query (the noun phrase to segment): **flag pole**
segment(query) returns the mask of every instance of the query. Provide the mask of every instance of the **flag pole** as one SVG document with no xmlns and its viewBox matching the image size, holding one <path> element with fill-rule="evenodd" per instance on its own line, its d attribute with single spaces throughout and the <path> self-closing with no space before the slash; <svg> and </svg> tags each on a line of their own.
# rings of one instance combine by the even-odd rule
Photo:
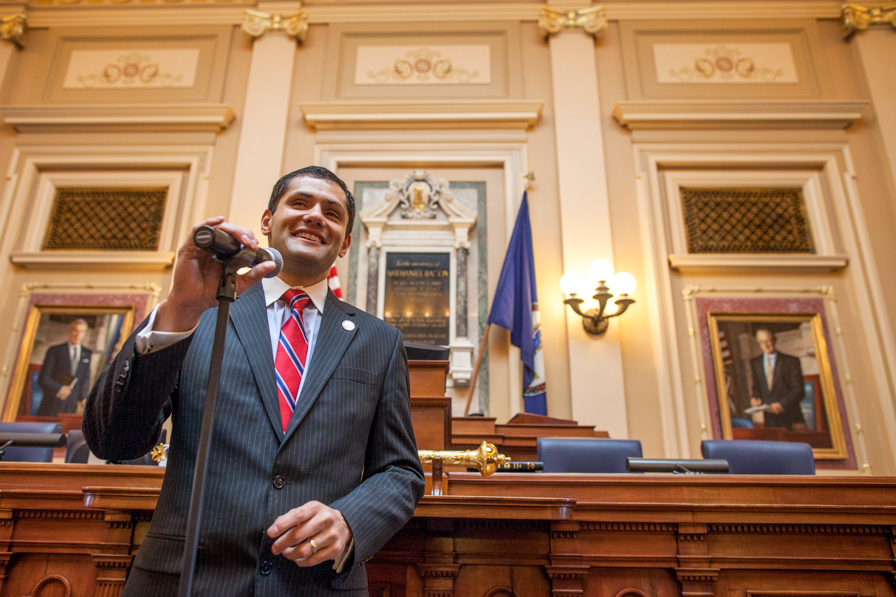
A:
<svg viewBox="0 0 896 597">
<path fill-rule="evenodd" d="M 473 395 L 475 391 L 476 384 L 483 356 L 485 351 L 488 334 L 490 329 L 491 323 L 487 323 L 485 327 L 476 364 L 474 370 L 470 386 L 470 391 L 467 398 L 465 407 L 464 416 L 468 416 L 472 400 Z"/>
</svg>

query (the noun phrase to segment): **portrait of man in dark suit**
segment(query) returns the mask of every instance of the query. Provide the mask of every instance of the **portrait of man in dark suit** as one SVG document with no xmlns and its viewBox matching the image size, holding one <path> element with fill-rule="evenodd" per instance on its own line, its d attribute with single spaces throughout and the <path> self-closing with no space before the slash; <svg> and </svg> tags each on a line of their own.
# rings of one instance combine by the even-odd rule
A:
<svg viewBox="0 0 896 597">
<path fill-rule="evenodd" d="M 87 397 L 90 389 L 90 368 L 92 352 L 81 344 L 89 327 L 84 319 L 77 319 L 70 324 L 68 332 L 68 342 L 52 346 L 47 351 L 42 364 L 37 382 L 44 393 L 37 414 L 41 416 L 55 416 L 61 413 L 75 413 Z"/>
<path fill-rule="evenodd" d="M 261 220 L 261 231 L 283 256 L 283 271 L 269 279 L 275 264 L 265 261 L 237 278 L 237 298 L 231 308 L 214 430 L 209 455 L 204 517 L 193 588 L 200 595 L 275 597 L 284 596 L 367 595 L 365 564 L 411 517 L 423 492 L 424 479 L 411 424 L 407 359 L 399 330 L 336 298 L 326 287 L 329 268 L 350 246 L 355 201 L 345 184 L 326 168 L 310 167 L 285 175 L 275 186 Z M 134 561 L 122 597 L 175 595 L 180 575 L 190 497 L 217 314 L 216 295 L 222 271 L 220 264 L 193 243 L 193 234 L 202 224 L 227 233 L 254 252 L 260 246 L 253 232 L 216 217 L 197 224 L 179 251 L 170 293 L 128 339 L 109 368 L 101 374 L 86 403 L 83 431 L 92 450 L 100 459 L 133 459 L 151 449 L 162 424 L 170 414 L 172 430 L 167 470 L 151 526 Z"/>
<path fill-rule="evenodd" d="M 765 427 L 805 428 L 805 421 L 800 405 L 805 395 L 802 371 L 799 358 L 776 351 L 774 332 L 763 328 L 756 330 L 755 337 L 762 351 L 761 355 L 750 360 L 753 381 L 751 402 L 752 406 L 770 405 L 764 412 Z"/>
</svg>

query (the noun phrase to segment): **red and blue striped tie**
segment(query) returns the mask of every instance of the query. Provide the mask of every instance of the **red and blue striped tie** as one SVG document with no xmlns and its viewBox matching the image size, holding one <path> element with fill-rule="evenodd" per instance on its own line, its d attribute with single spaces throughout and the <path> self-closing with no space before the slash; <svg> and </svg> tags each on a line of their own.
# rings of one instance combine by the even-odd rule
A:
<svg viewBox="0 0 896 597">
<path fill-rule="evenodd" d="M 275 362 L 280 412 L 284 432 L 287 430 L 295 405 L 304 371 L 308 349 L 308 343 L 305 333 L 303 317 L 303 310 L 311 299 L 303 290 L 291 289 L 284 292 L 283 299 L 291 308 L 290 315 L 280 330 L 279 341 Z"/>
</svg>

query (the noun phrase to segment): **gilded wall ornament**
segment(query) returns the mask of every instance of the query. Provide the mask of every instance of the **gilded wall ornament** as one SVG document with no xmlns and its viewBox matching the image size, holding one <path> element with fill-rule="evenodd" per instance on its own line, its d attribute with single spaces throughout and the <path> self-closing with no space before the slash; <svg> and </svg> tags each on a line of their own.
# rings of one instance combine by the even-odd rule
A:
<svg viewBox="0 0 896 597">
<path fill-rule="evenodd" d="M 543 4 L 539 9 L 539 32 L 546 40 L 563 29 L 581 29 L 596 39 L 599 32 L 607 27 L 606 11 L 602 5 L 576 11 L 568 11 L 558 10 Z"/>
<path fill-rule="evenodd" d="M 305 9 L 286 15 L 271 14 L 252 10 L 245 10 L 241 27 L 244 32 L 254 39 L 259 38 L 269 31 L 282 31 L 288 36 L 295 38 L 297 43 L 302 43 L 307 35 L 308 27 L 308 13 Z"/>
<path fill-rule="evenodd" d="M 397 195 L 401 218 L 418 220 L 435 219 L 438 213 L 441 200 L 446 197 L 452 197 L 446 180 L 432 177 L 424 170 L 417 170 L 404 178 L 391 181 L 386 197 Z"/>
<path fill-rule="evenodd" d="M 24 40 L 27 29 L 27 16 L 23 13 L 19 13 L 9 16 L 0 18 L 0 39 L 10 41 L 20 48 L 24 48 Z"/>
<path fill-rule="evenodd" d="M 847 3 L 842 6 L 841 11 L 841 21 L 843 28 L 844 37 L 848 39 L 858 31 L 865 30 L 871 25 L 889 25 L 896 28 L 896 22 L 893 21 L 896 16 L 896 5 L 870 8 L 854 4 Z"/>
</svg>

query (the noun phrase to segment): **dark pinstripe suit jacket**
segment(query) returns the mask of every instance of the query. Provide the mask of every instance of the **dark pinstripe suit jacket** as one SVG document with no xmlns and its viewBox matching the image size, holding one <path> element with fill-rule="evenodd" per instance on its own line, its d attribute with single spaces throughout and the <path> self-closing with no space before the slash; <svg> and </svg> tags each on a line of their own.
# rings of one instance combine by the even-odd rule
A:
<svg viewBox="0 0 896 597">
<path fill-rule="evenodd" d="M 328 294 L 308 374 L 287 433 L 282 432 L 269 333 L 261 284 L 256 284 L 237 299 L 232 306 L 207 478 L 206 501 L 193 594 L 210 596 L 367 595 L 364 564 L 412 515 L 423 490 L 423 478 L 411 425 L 407 360 L 398 330 Z M 93 452 L 102 459 L 133 459 L 150 449 L 162 422 L 171 412 L 173 433 L 165 479 L 148 534 L 133 564 L 144 580 L 157 573 L 179 574 L 217 310 L 205 312 L 193 337 L 153 354 L 136 355 L 133 335 L 93 388 L 84 413 L 84 434 Z M 334 574 L 331 562 L 304 569 L 270 552 L 271 541 L 264 532 L 276 517 L 311 500 L 317 500 L 341 511 L 354 533 L 354 553 L 341 574 Z M 128 583 L 126 596 L 159 595 L 155 582 Z M 279 489 L 271 481 L 278 475 L 287 482 Z M 346 331 L 341 322 L 352 321 L 355 329 Z"/>
</svg>

